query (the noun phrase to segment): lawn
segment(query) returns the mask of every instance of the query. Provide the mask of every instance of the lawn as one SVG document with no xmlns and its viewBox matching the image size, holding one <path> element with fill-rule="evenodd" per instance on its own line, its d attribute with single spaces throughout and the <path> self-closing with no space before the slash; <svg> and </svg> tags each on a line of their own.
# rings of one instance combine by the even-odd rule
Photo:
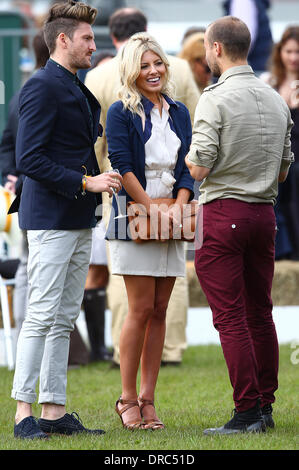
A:
<svg viewBox="0 0 299 470">
<path fill-rule="evenodd" d="M 24 441 L 13 438 L 13 423 L 16 403 L 9 397 L 14 373 L 4 368 L 0 368 L 1 389 L 0 394 L 1 399 L 0 418 L 1 427 L 0 450 L 97 450 L 114 451 L 143 450 L 170 451 L 185 450 L 189 451 L 204 450 L 299 450 L 299 411 L 298 392 L 299 364 L 292 363 L 291 358 L 292 350 L 290 345 L 280 346 L 280 358 L 279 387 L 273 415 L 277 427 L 264 434 L 254 435 L 222 436 L 204 436 L 203 431 L 206 427 L 219 426 L 229 420 L 234 406 L 232 400 L 232 391 L 221 349 L 218 345 L 189 347 L 185 353 L 182 366 L 161 367 L 156 395 L 156 405 L 159 416 L 166 425 L 165 430 L 153 432 L 140 430 L 132 432 L 123 429 L 119 418 L 114 411 L 114 404 L 120 393 L 120 378 L 118 369 L 111 369 L 108 363 L 100 363 L 68 370 L 68 397 L 67 406 L 68 412 L 77 411 L 86 427 L 105 428 L 106 434 L 102 436 L 79 435 L 70 437 L 54 435 L 47 441 Z M 35 416 L 39 416 L 41 406 L 35 405 Z"/>
</svg>

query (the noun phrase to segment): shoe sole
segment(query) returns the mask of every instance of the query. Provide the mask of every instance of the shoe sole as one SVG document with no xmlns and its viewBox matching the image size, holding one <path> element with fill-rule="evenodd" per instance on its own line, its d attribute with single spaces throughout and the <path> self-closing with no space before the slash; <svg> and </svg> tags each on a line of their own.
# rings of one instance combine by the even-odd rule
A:
<svg viewBox="0 0 299 470">
<path fill-rule="evenodd" d="M 266 426 L 264 422 L 256 422 L 249 426 L 244 429 L 231 429 L 222 427 L 218 428 L 212 428 L 204 430 L 203 433 L 205 435 L 217 435 L 215 434 L 222 435 L 240 434 L 249 433 L 259 433 L 266 432 Z"/>
<path fill-rule="evenodd" d="M 48 435 L 46 436 L 49 437 L 52 435 L 61 435 L 68 436 L 80 434 L 84 433 L 89 434 L 97 435 L 101 435 L 105 434 L 105 431 L 101 432 L 94 432 L 89 430 L 75 431 L 60 431 L 54 430 L 52 431 L 46 431 L 44 432 Z"/>
<path fill-rule="evenodd" d="M 267 415 L 263 415 L 262 418 L 264 422 L 266 427 L 268 428 L 272 428 L 272 430 L 275 426 L 275 424 L 272 417 L 269 418 Z"/>
<path fill-rule="evenodd" d="M 49 438 L 50 437 L 46 434 L 47 435 L 36 435 L 28 436 L 24 436 L 18 435 L 20 436 L 13 436 L 17 439 L 21 439 L 25 440 L 27 439 L 31 440 L 35 439 L 39 439 L 43 440 L 41 439 L 48 440 Z"/>
</svg>

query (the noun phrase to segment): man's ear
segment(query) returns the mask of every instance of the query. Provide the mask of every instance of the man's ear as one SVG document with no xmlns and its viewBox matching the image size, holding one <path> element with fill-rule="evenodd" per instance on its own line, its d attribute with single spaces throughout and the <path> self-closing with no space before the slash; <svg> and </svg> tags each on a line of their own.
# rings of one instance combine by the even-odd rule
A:
<svg viewBox="0 0 299 470">
<path fill-rule="evenodd" d="M 67 42 L 69 38 L 67 37 L 65 33 L 64 34 L 63 32 L 59 34 L 57 38 L 56 43 L 60 45 L 60 47 L 65 48 L 63 49 L 67 48 Z"/>
<path fill-rule="evenodd" d="M 221 56 L 223 49 L 222 44 L 219 42 L 214 42 L 214 47 L 216 54 L 217 57 Z"/>
</svg>

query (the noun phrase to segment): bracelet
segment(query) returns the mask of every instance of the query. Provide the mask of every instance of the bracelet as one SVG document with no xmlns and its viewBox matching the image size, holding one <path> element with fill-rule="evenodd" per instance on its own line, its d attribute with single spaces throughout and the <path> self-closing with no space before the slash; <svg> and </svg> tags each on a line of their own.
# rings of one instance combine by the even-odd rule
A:
<svg viewBox="0 0 299 470">
<path fill-rule="evenodd" d="M 82 178 L 82 190 L 81 194 L 84 195 L 86 195 L 86 187 L 87 179 L 85 175 Z"/>
</svg>

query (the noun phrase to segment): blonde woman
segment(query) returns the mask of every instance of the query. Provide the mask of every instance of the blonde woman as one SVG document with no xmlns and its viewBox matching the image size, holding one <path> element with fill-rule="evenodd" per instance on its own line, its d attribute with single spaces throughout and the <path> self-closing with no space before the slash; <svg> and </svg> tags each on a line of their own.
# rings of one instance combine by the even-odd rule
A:
<svg viewBox="0 0 299 470">
<path fill-rule="evenodd" d="M 108 111 L 106 132 L 107 136 L 109 156 L 113 168 L 118 169 L 123 178 L 123 189 L 120 194 L 127 202 L 133 200 L 143 205 L 149 214 L 153 198 L 164 197 L 175 198 L 178 204 L 186 204 L 193 196 L 193 181 L 183 160 L 188 152 L 191 140 L 191 122 L 187 108 L 181 103 L 173 101 L 168 61 L 163 51 L 155 39 L 146 33 L 137 33 L 129 39 L 122 51 L 120 66 L 122 85 L 120 100 L 112 105 Z M 155 411 L 154 400 L 155 391 L 160 365 L 165 333 L 165 320 L 166 310 L 176 277 L 185 275 L 185 264 L 184 249 L 182 241 L 169 240 L 165 242 L 153 241 L 137 244 L 130 238 L 127 219 L 115 220 L 114 216 L 119 214 L 114 200 L 112 214 L 106 236 L 109 240 L 111 259 L 112 273 L 123 276 L 127 292 L 129 309 L 120 337 L 120 366 L 122 385 L 122 395 L 116 403 L 116 412 L 120 415 L 124 428 L 133 429 L 137 427 L 156 429 L 164 428 Z M 141 376 L 139 397 L 137 393 L 136 377 L 141 362 Z M 174 222 L 171 212 L 162 214 L 162 218 Z"/>
</svg>

